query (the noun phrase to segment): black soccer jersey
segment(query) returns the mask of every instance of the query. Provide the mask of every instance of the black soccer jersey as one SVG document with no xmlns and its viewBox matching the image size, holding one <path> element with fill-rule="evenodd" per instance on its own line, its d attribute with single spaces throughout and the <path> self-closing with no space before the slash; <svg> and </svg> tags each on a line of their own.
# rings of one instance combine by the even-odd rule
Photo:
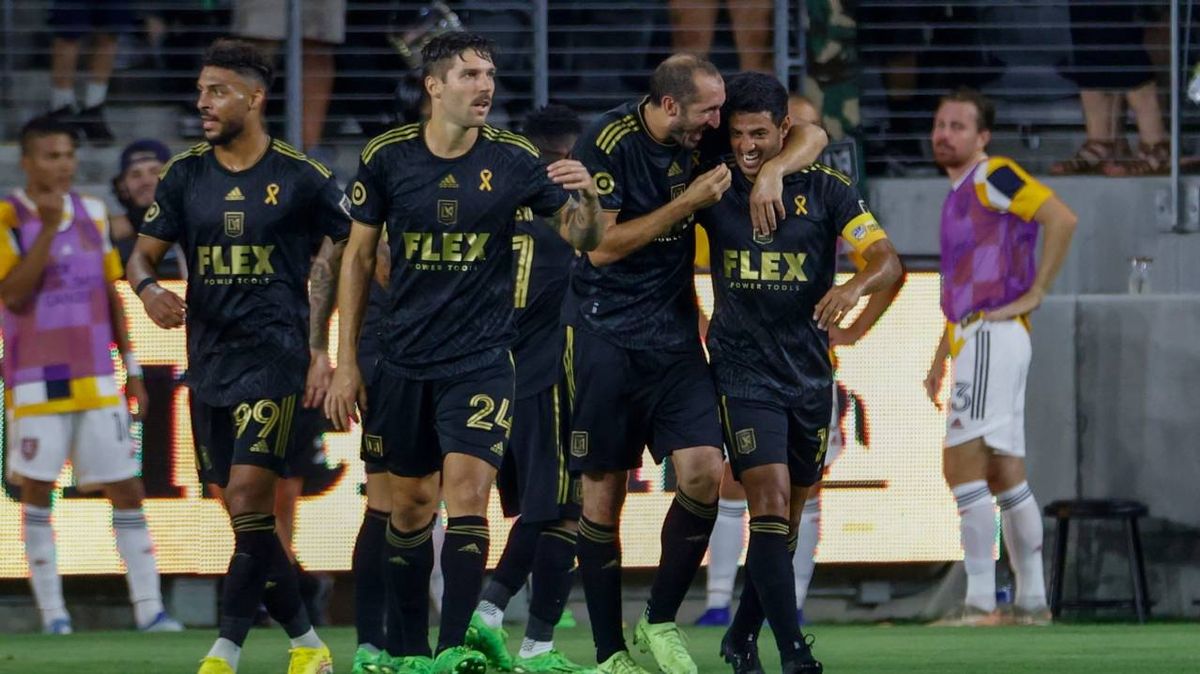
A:
<svg viewBox="0 0 1200 674">
<path fill-rule="evenodd" d="M 539 392 L 559 381 L 565 336 L 560 320 L 562 305 L 574 251 L 548 223 L 533 216 L 527 208 L 517 212 L 517 233 L 513 239 L 515 282 L 514 300 L 517 334 L 514 350 L 516 369 L 516 397 L 522 398 Z"/>
<path fill-rule="evenodd" d="M 789 212 L 773 234 L 762 238 L 753 232 L 748 211 L 752 183 L 734 166 L 732 185 L 719 203 L 696 214 L 709 236 L 716 303 L 707 341 L 719 393 L 733 397 L 772 401 L 789 406 L 816 390 L 828 391 L 832 381 L 827 332 L 819 329 L 812 315 L 817 304 L 833 285 L 839 234 L 859 253 L 886 235 L 845 175 L 818 164 L 784 179 L 784 203 Z"/>
<path fill-rule="evenodd" d="M 698 341 L 693 269 L 694 237 L 693 218 L 689 217 L 675 225 L 667 234 L 616 262 L 598 268 L 584 255 L 574 263 L 565 310 L 565 320 L 622 346 L 640 350 L 660 348 Z M 658 143 L 648 132 L 641 114 L 648 100 L 627 103 L 600 116 L 580 137 L 573 153 L 593 174 L 604 210 L 617 212 L 617 224 L 649 214 L 683 193 L 693 174 L 693 153 L 678 145 Z"/>
<path fill-rule="evenodd" d="M 287 396 L 303 389 L 308 362 L 308 282 L 312 258 L 325 235 L 338 243 L 349 235 L 348 203 L 328 169 L 275 139 L 264 156 L 252 167 L 235 173 L 221 166 L 207 142 L 177 156 L 164 167 L 154 202 L 139 233 L 161 240 L 180 243 L 186 256 L 189 274 L 186 297 L 187 306 L 188 384 L 202 401 L 212 406 L 227 406 L 243 400 Z"/>
<path fill-rule="evenodd" d="M 485 126 L 467 154 L 451 160 L 437 157 L 427 149 L 420 124 L 403 125 L 374 139 L 363 150 L 357 179 L 349 189 L 353 219 L 371 227 L 386 224 L 392 263 L 387 303 L 381 322 L 383 364 L 401 375 L 417 379 L 447 378 L 492 363 L 499 353 L 511 347 L 514 339 L 512 253 L 514 215 L 519 207 L 528 206 L 535 215 L 548 216 L 562 209 L 570 195 L 548 177 L 533 145 L 521 135 Z"/>
</svg>

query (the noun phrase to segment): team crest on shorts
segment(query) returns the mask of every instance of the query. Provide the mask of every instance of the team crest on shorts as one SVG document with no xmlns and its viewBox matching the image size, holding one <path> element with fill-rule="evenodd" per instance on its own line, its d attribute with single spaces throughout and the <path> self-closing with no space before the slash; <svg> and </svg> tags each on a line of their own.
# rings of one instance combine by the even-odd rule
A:
<svg viewBox="0 0 1200 674">
<path fill-rule="evenodd" d="M 735 437 L 738 453 L 744 455 L 752 453 L 757 449 L 757 445 L 755 429 L 750 428 L 740 430 L 735 433 Z"/>
<path fill-rule="evenodd" d="M 383 452 L 382 437 L 377 435 L 364 434 L 364 447 L 367 454 L 373 457 L 383 457 Z"/>
<path fill-rule="evenodd" d="M 587 456 L 589 449 L 589 437 L 587 431 L 573 431 L 571 435 L 570 451 L 572 456 L 581 458 Z"/>
<path fill-rule="evenodd" d="M 36 438 L 22 438 L 20 451 L 23 458 L 28 461 L 33 459 L 37 454 L 39 447 L 39 440 Z"/>
</svg>

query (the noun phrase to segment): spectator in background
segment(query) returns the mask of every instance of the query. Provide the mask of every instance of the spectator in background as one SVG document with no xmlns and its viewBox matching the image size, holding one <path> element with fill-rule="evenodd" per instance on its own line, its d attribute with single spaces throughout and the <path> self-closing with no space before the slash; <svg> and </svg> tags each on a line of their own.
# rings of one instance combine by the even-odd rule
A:
<svg viewBox="0 0 1200 674">
<path fill-rule="evenodd" d="M 145 214 L 153 204 L 160 174 L 171 155 L 165 144 L 153 139 L 142 139 L 125 146 L 120 156 L 119 173 L 112 179 L 113 193 L 125 213 L 110 218 L 111 238 L 121 258 L 122 266 L 126 264 L 136 242 Z M 180 249 L 176 246 L 169 250 L 159 268 L 159 277 L 183 279 L 186 275 Z"/>
<path fill-rule="evenodd" d="M 772 3 L 765 0 L 726 0 L 725 4 L 738 53 L 741 70 L 771 73 L 772 69 L 773 53 L 771 41 Z M 672 45 L 675 52 L 687 52 L 707 57 L 712 45 L 720 4 L 720 0 L 668 0 L 672 28 Z"/>
<path fill-rule="evenodd" d="M 1070 4 L 1071 33 L 1074 45 L 1073 65 L 1063 74 L 1079 85 L 1087 139 L 1073 157 L 1053 164 L 1050 173 L 1057 175 L 1086 174 L 1103 174 L 1111 176 L 1134 176 L 1164 174 L 1169 170 L 1170 141 L 1165 133 L 1152 64 L 1144 44 L 1144 26 L 1138 22 L 1136 6 L 1095 3 L 1090 0 L 1073 0 Z M 1132 154 L 1123 135 L 1123 101 L 1134 112 L 1139 137 L 1138 150 Z"/>
<path fill-rule="evenodd" d="M 117 51 L 117 34 L 130 29 L 135 21 L 132 9 L 127 3 L 96 3 L 90 6 L 77 0 L 51 0 L 48 23 L 54 32 L 51 69 L 51 115 L 72 125 L 90 141 L 99 144 L 111 143 L 114 137 L 105 119 L 103 112 Z M 89 33 L 92 37 L 92 52 L 90 60 L 90 77 L 85 87 L 82 108 L 78 104 L 75 91 L 75 77 L 82 39 Z"/>
<path fill-rule="evenodd" d="M 302 94 L 304 102 L 302 120 L 302 144 L 305 152 L 311 152 L 320 145 L 332 93 L 335 73 L 334 47 L 345 42 L 346 0 L 301 0 L 303 40 L 302 55 Z M 287 0 L 233 0 L 233 35 L 258 42 L 267 55 L 272 55 L 287 36 Z"/>
</svg>

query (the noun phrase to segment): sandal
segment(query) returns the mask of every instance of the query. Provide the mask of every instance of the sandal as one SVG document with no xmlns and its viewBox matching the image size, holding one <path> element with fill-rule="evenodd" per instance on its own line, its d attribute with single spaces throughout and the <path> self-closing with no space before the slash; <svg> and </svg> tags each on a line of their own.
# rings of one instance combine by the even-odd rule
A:
<svg viewBox="0 0 1200 674">
<path fill-rule="evenodd" d="M 1082 175 L 1107 173 L 1107 166 L 1111 165 L 1118 155 L 1118 144 L 1116 140 L 1087 140 L 1077 151 L 1072 158 L 1052 164 L 1049 171 L 1053 175 Z"/>
<path fill-rule="evenodd" d="M 1135 157 L 1120 161 L 1109 162 L 1104 168 L 1104 173 L 1111 177 L 1134 177 L 1160 175 L 1166 175 L 1170 170 L 1170 145 L 1167 139 L 1151 145 L 1140 143 Z"/>
</svg>

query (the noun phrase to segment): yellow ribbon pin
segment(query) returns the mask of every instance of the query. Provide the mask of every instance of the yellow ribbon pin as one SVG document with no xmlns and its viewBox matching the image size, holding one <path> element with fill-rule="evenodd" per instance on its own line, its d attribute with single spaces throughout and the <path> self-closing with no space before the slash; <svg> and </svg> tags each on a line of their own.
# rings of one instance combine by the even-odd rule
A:
<svg viewBox="0 0 1200 674">
<path fill-rule="evenodd" d="M 264 203 L 271 205 L 278 205 L 278 201 L 277 199 L 280 189 L 279 185 L 275 183 L 272 183 L 267 186 L 266 191 L 267 195 L 264 201 Z"/>
<path fill-rule="evenodd" d="M 479 187 L 480 191 L 492 191 L 493 188 L 490 182 L 493 174 L 489 169 L 485 169 L 480 172 L 479 176 L 481 181 L 481 183 Z"/>
<path fill-rule="evenodd" d="M 796 207 L 795 215 L 807 215 L 808 213 L 806 205 L 807 201 L 806 197 L 802 195 L 795 197 L 794 203 Z"/>
</svg>

